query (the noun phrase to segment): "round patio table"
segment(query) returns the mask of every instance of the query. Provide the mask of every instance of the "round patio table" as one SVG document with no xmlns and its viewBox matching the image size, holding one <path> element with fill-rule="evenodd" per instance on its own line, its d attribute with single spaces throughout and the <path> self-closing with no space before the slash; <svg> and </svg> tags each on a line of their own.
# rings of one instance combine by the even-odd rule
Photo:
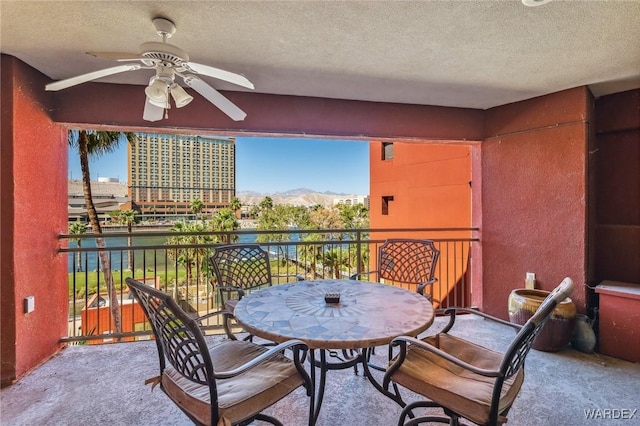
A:
<svg viewBox="0 0 640 426">
<path fill-rule="evenodd" d="M 396 337 L 402 335 L 416 336 L 427 329 L 434 321 L 434 310 L 430 301 L 418 293 L 389 285 L 363 281 L 327 279 L 323 280 L 303 281 L 269 287 L 245 296 L 239 301 L 234 311 L 237 322 L 250 333 L 256 336 L 279 343 L 292 339 L 302 340 L 310 347 L 311 374 L 315 384 L 315 366 L 320 368 L 320 377 L 312 423 L 317 419 L 322 402 L 327 370 L 348 368 L 361 364 L 365 375 L 377 389 L 381 390 L 380 384 L 372 376 L 367 362 L 372 348 L 388 344 Z M 346 355 L 350 349 L 356 354 L 342 363 L 327 362 L 326 351 L 343 350 Z M 339 303 L 327 303 L 324 297 L 328 294 L 339 294 Z M 319 351 L 320 361 L 315 361 L 315 350 Z"/>
</svg>

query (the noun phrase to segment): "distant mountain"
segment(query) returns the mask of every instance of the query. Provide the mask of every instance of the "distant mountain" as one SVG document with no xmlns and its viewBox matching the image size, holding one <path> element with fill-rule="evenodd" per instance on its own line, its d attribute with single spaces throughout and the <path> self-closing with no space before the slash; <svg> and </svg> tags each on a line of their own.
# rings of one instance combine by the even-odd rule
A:
<svg viewBox="0 0 640 426">
<path fill-rule="evenodd" d="M 312 189 L 306 188 L 298 188 L 289 190 L 280 192 L 280 191 L 264 193 L 259 192 L 255 191 L 238 191 L 237 193 L 238 197 L 245 196 L 250 197 L 263 196 L 267 196 L 290 197 L 294 197 L 303 195 L 308 194 L 314 194 L 333 195 L 337 196 L 346 195 L 354 195 L 352 194 L 340 193 L 329 191 L 320 192 Z"/>
<path fill-rule="evenodd" d="M 247 206 L 254 205 L 259 205 L 262 200 L 267 196 L 271 197 L 275 205 L 276 204 L 285 204 L 297 206 L 303 206 L 308 207 L 316 205 L 329 206 L 333 205 L 334 200 L 337 196 L 334 194 L 329 194 L 313 192 L 304 193 L 300 192 L 288 191 L 280 193 L 255 195 L 244 195 L 244 193 L 238 193 L 237 195 L 243 205 Z"/>
<path fill-rule="evenodd" d="M 317 205 L 329 206 L 333 205 L 334 199 L 347 194 L 341 194 L 328 191 L 322 193 L 306 188 L 298 188 L 282 192 L 269 193 L 265 194 L 255 191 L 241 191 L 237 192 L 237 196 L 243 205 L 259 205 L 265 196 L 270 196 L 276 204 L 286 204 L 307 207 Z M 127 197 L 127 183 L 109 183 L 97 182 L 91 181 L 93 195 L 114 195 L 117 197 Z M 82 194 L 82 181 L 69 181 L 68 188 L 68 194 Z"/>
<path fill-rule="evenodd" d="M 283 192 L 277 192 L 273 195 L 279 196 L 290 197 L 294 197 L 303 195 L 308 194 L 314 194 L 337 195 L 346 195 L 329 191 L 321 192 L 306 188 L 296 188 L 298 189 L 293 189 Z"/>
<path fill-rule="evenodd" d="M 269 193 L 261 193 L 254 191 L 238 191 L 237 196 L 243 205 L 259 205 L 262 200 L 267 196 L 271 197 L 275 204 L 284 204 L 309 207 L 315 205 L 330 206 L 334 204 L 334 199 L 342 196 L 355 194 L 338 193 L 330 191 L 320 192 L 307 188 L 298 188 L 285 191 Z"/>
<path fill-rule="evenodd" d="M 263 196 L 263 194 L 259 192 L 255 191 L 237 191 L 236 195 L 239 197 L 254 197 Z"/>
</svg>

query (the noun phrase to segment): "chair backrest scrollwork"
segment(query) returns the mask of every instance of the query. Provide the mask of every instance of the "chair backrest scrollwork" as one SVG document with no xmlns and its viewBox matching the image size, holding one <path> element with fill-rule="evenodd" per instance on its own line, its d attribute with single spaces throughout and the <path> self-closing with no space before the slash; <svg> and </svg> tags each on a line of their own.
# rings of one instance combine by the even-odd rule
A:
<svg viewBox="0 0 640 426">
<path fill-rule="evenodd" d="M 204 337 L 197 322 L 187 315 L 169 295 L 132 279 L 128 278 L 126 282 L 145 312 L 153 330 L 158 348 L 161 374 L 165 367 L 167 361 L 182 375 L 192 381 L 201 385 L 212 386 L 215 392 L 214 369 L 209 355 Z"/>
<path fill-rule="evenodd" d="M 378 256 L 378 274 L 380 279 L 388 280 L 406 283 L 424 283 L 433 280 L 435 269 L 439 255 L 439 250 L 436 249 L 433 242 L 429 240 L 405 239 L 388 239 L 380 246 Z"/>
<path fill-rule="evenodd" d="M 235 244 L 215 247 L 213 255 L 209 258 L 214 270 L 220 287 L 231 287 L 244 289 L 248 289 L 272 284 L 272 278 L 269 260 L 269 254 L 257 244 Z"/>
</svg>

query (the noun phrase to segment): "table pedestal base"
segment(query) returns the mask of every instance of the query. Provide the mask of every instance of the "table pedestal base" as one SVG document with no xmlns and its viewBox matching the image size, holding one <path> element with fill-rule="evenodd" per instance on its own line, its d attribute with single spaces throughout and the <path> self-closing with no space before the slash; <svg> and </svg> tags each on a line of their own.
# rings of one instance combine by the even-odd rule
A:
<svg viewBox="0 0 640 426">
<path fill-rule="evenodd" d="M 385 393 L 380 383 L 375 379 L 371 373 L 371 368 L 381 371 L 385 371 L 382 367 L 370 364 L 369 361 L 373 348 L 364 348 L 366 349 L 354 350 L 354 355 L 350 357 L 345 352 L 345 359 L 340 358 L 334 350 L 320 349 L 309 349 L 310 373 L 311 380 L 314 387 L 314 411 L 310 418 L 310 424 L 315 425 L 317 421 L 324 397 L 326 382 L 326 375 L 328 370 L 340 370 L 344 369 L 355 368 L 355 373 L 358 373 L 357 366 L 361 365 L 363 369 L 363 374 L 373 385 L 380 392 Z M 327 358 L 338 358 L 341 362 L 332 362 Z M 319 370 L 319 377 L 317 377 L 316 370 Z M 318 351 L 319 359 L 315 358 Z"/>
</svg>

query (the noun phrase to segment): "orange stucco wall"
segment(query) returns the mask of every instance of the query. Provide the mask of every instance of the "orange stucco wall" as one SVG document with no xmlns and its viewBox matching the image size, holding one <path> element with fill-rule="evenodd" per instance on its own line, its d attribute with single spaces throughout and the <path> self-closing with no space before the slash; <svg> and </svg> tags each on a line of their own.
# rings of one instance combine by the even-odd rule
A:
<svg viewBox="0 0 640 426">
<path fill-rule="evenodd" d="M 371 226 L 375 228 L 458 227 L 471 227 L 471 167 L 470 146 L 464 145 L 405 142 L 397 140 L 393 143 L 394 159 L 382 160 L 382 142 L 372 141 L 370 145 L 370 186 Z M 389 203 L 389 211 L 387 215 L 382 214 L 382 196 L 394 196 L 394 200 Z"/>
<path fill-rule="evenodd" d="M 572 296 L 580 312 L 585 310 L 587 243 L 587 151 L 592 99 L 587 88 L 578 88 L 488 110 L 485 123 L 486 137 L 482 145 L 482 198 L 481 227 L 482 273 L 481 306 L 487 312 L 507 319 L 507 297 L 512 289 L 524 286 L 525 272 L 535 272 L 538 289 L 551 290 L 567 275 L 577 284 Z"/>
<path fill-rule="evenodd" d="M 396 140 L 393 144 L 393 159 L 383 159 L 383 142 L 374 140 L 370 144 L 370 223 L 372 228 L 471 228 L 472 176 L 472 144 L 450 144 L 427 142 L 415 142 Z M 458 301 L 465 297 L 465 303 L 469 302 L 468 297 L 469 288 L 459 283 L 468 271 L 468 253 L 450 252 L 443 249 L 437 241 L 436 245 L 440 250 L 440 258 L 434 275 L 438 281 L 429 289 L 435 301 L 443 301 L 456 291 Z M 433 239 L 471 237 L 471 232 L 432 233 L 427 231 L 407 234 L 376 233 L 375 239 L 396 238 L 420 238 Z M 393 197 L 393 201 L 388 201 L 388 210 L 383 214 L 383 197 Z M 369 268 L 373 270 L 377 269 L 376 258 L 371 256 Z M 461 292 L 467 293 L 464 297 Z"/>
<path fill-rule="evenodd" d="M 19 61 L 4 55 L 1 62 L 2 82 L 2 212 L 2 384 L 10 383 L 41 362 L 59 349 L 59 338 L 66 334 L 68 295 L 66 280 L 67 257 L 56 253 L 59 246 L 57 236 L 67 229 L 67 207 L 59 201 L 67 198 L 67 151 L 66 132 L 49 118 L 49 102 L 41 88 L 45 81 L 41 75 Z M 35 296 L 35 311 L 27 314 L 23 313 L 23 299 L 28 296 Z"/>
</svg>

